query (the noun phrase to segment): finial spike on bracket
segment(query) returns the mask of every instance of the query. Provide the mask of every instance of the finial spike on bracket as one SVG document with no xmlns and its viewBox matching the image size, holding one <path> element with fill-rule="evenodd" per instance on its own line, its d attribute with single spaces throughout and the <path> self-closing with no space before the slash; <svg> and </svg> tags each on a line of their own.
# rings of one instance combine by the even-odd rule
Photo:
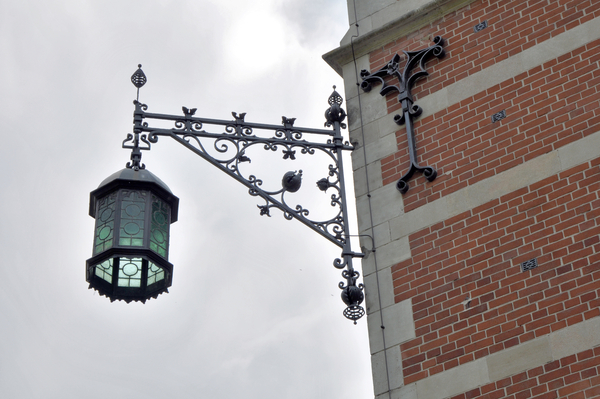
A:
<svg viewBox="0 0 600 399">
<path fill-rule="evenodd" d="M 138 68 L 131 77 L 131 81 L 133 85 L 137 88 L 137 99 L 139 102 L 139 89 L 143 86 L 144 86 L 147 81 L 147 78 L 141 68 L 143 64 L 138 64 Z"/>
</svg>

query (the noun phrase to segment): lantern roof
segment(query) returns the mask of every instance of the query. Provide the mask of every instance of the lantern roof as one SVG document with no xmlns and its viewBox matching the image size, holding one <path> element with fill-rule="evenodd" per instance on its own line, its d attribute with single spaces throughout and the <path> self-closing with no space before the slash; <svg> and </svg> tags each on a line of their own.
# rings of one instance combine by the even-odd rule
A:
<svg viewBox="0 0 600 399">
<path fill-rule="evenodd" d="M 90 216 L 95 217 L 96 200 L 104 196 L 109 192 L 119 188 L 144 189 L 150 189 L 156 194 L 164 200 L 168 202 L 171 207 L 171 224 L 177 220 L 179 198 L 175 196 L 167 185 L 158 177 L 146 169 L 140 169 L 136 170 L 132 168 L 125 168 L 114 173 L 101 182 L 97 189 L 90 193 L 90 207 L 89 212 Z"/>
<path fill-rule="evenodd" d="M 144 169 L 135 170 L 130 168 L 125 168 L 121 170 L 114 173 L 101 182 L 98 188 L 105 186 L 116 180 L 122 180 L 152 183 L 156 184 L 162 187 L 163 189 L 172 194 L 172 192 L 168 186 L 159 178 L 148 170 Z"/>
</svg>

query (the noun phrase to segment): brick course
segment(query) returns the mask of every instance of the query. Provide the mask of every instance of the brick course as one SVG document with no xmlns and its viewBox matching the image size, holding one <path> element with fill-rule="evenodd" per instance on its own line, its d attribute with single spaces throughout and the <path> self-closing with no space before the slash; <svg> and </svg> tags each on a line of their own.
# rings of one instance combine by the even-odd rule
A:
<svg viewBox="0 0 600 399">
<path fill-rule="evenodd" d="M 392 267 L 395 302 L 411 299 L 417 337 L 401 345 L 404 381 L 407 384 L 593 317 L 600 315 L 600 237 L 600 157 L 531 185 L 410 235 L 409 239 L 412 257 Z M 519 263 L 537 257 L 539 267 L 523 273 Z"/>
<path fill-rule="evenodd" d="M 428 70 L 431 75 L 417 84 L 413 91 L 416 97 L 427 95 L 505 59 L 588 21 L 600 16 L 600 3 L 595 1 L 569 0 L 529 0 L 513 1 L 481 0 L 446 16 L 408 35 L 385 45 L 369 54 L 371 71 L 375 71 L 382 67 L 397 53 L 402 54 L 402 50 L 415 51 L 431 44 L 431 39 L 438 35 L 446 39 L 445 49 L 451 62 L 440 63 L 434 59 L 428 63 Z M 474 26 L 485 20 L 489 26 L 480 32 L 474 32 Z M 389 103 L 393 108 L 398 106 L 395 96 L 390 96 Z"/>
</svg>

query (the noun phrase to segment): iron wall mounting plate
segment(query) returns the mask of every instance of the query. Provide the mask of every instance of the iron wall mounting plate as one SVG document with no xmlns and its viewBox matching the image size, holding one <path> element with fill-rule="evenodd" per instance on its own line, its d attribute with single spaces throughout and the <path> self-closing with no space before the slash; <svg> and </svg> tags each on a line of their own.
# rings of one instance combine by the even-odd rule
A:
<svg viewBox="0 0 600 399">
<path fill-rule="evenodd" d="M 408 180 L 417 172 L 421 172 L 430 183 L 438 176 L 435 169 L 429 166 L 420 166 L 417 161 L 416 145 L 414 133 L 413 120 L 422 113 L 422 109 L 414 103 L 411 91 L 416 81 L 429 75 L 425 68 L 425 63 L 432 57 L 442 58 L 445 54 L 443 47 L 445 41 L 441 36 L 437 36 L 433 39 L 434 45 L 422 50 L 412 52 L 403 51 L 406 57 L 406 62 L 402 71 L 400 68 L 401 58 L 397 53 L 388 64 L 374 73 L 364 70 L 360 72 L 362 79 L 361 88 L 366 92 L 370 91 L 373 83 L 381 82 L 382 86 L 380 93 L 383 97 L 392 92 L 398 92 L 398 100 L 402 105 L 402 114 L 393 116 L 397 125 L 406 125 L 410 160 L 409 170 L 397 181 L 397 189 L 404 195 L 409 189 Z M 386 83 L 386 77 L 397 77 L 399 85 L 393 85 Z M 413 68 L 418 65 L 420 70 L 412 74 Z"/>
</svg>

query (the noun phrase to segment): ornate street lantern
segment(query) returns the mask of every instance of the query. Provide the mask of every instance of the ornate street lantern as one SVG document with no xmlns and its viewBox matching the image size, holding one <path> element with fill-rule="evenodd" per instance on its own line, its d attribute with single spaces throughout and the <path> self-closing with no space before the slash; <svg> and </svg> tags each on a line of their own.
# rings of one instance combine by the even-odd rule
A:
<svg viewBox="0 0 600 399">
<path fill-rule="evenodd" d="M 250 195 L 265 201 L 257 207 L 261 215 L 271 216 L 271 210 L 279 209 L 287 220 L 296 219 L 343 250 L 340 258 L 333 260 L 333 266 L 341 271 L 345 282 L 339 282 L 342 299 L 347 306 L 343 313 L 345 317 L 355 322 L 366 313 L 361 304 L 364 300 L 363 285 L 357 283 L 360 273 L 353 268 L 352 258 L 362 258 L 366 254 L 353 252 L 351 247 L 342 156 L 342 151 L 351 151 L 355 147 L 343 139 L 342 130 L 346 128 L 342 97 L 334 90 L 328 99 L 329 107 L 325 113 L 325 126 L 332 129 L 301 128 L 294 126 L 295 118 L 282 117 L 282 126 L 245 121 L 245 113 L 232 112 L 233 120 L 206 119 L 195 116 L 197 109 L 182 107 L 183 115 L 148 113 L 148 106 L 139 101 L 139 89 L 148 81 L 140 66 L 130 79 L 138 90 L 138 99 L 134 100 L 133 133 L 128 134 L 121 146 L 132 151 L 126 168 L 107 178 L 90 196 L 90 215 L 96 219 L 93 255 L 86 263 L 86 277 L 90 287 L 111 299 L 144 302 L 151 297 L 155 298 L 171 285 L 173 267 L 168 261 L 169 224 L 177 220 L 178 199 L 163 182 L 147 170 L 141 162 L 142 150 L 147 150 L 162 137 L 170 137 L 246 187 Z M 296 168 L 283 174 L 280 189 L 265 189 L 261 178 L 246 171 L 242 164 L 251 162 L 250 155 L 256 147 L 271 152 L 281 152 L 283 160 L 295 161 L 297 155 L 313 155 L 317 153 L 330 160 L 325 176 L 315 183 L 335 211 L 326 218 L 313 218 L 309 210 L 298 204 L 294 204 L 291 194 L 301 190 L 303 171 Z M 160 127 L 153 125 L 157 120 L 171 122 L 173 127 Z M 221 132 L 210 131 L 216 128 Z"/>
<path fill-rule="evenodd" d="M 93 250 L 93 255 L 86 263 L 86 278 L 90 287 L 112 300 L 137 301 L 143 302 L 167 291 L 172 282 L 173 265 L 168 260 L 169 230 L 171 224 L 177 220 L 179 200 L 162 181 L 134 160 L 133 164 L 105 179 L 98 188 L 90 193 L 90 201 L 89 214 L 96 219 Z"/>
</svg>

